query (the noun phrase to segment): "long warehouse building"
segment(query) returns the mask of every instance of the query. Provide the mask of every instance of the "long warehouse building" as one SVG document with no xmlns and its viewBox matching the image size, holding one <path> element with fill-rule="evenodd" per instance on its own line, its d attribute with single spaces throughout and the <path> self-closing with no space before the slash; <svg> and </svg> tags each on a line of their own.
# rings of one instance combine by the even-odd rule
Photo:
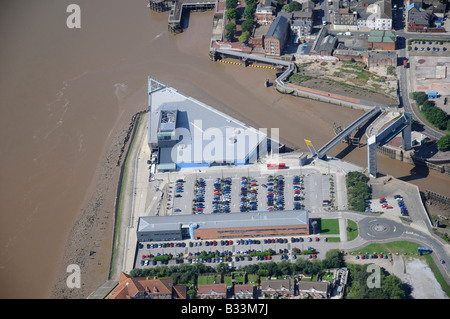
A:
<svg viewBox="0 0 450 319">
<path fill-rule="evenodd" d="M 200 214 L 169 216 L 148 216 L 139 218 L 137 230 L 137 236 L 138 242 L 161 241 L 191 239 L 218 239 L 256 237 L 310 235 L 310 229 L 308 211 L 296 210 L 294 211 L 258 212 L 235 213 L 221 214 Z"/>
</svg>

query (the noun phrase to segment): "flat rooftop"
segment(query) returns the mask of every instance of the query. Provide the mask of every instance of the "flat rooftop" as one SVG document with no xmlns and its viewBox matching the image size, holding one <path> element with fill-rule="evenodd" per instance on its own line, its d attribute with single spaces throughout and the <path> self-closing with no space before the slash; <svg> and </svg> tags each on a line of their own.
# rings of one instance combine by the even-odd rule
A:
<svg viewBox="0 0 450 319">
<path fill-rule="evenodd" d="M 255 212 L 236 213 L 210 214 L 194 214 L 182 215 L 160 216 L 148 216 L 139 218 L 137 232 L 156 231 L 161 231 L 180 230 L 180 228 L 189 227 L 189 223 L 196 223 L 200 229 L 234 228 L 278 226 L 303 225 L 309 225 L 309 219 L 308 212 L 303 210 L 296 210 L 292 211 Z"/>
</svg>

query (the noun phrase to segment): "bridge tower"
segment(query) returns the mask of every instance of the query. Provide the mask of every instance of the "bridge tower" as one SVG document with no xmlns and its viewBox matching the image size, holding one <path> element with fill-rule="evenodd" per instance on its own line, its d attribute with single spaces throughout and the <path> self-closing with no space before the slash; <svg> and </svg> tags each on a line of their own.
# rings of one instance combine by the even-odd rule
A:
<svg viewBox="0 0 450 319">
<path fill-rule="evenodd" d="M 368 150 L 368 172 L 369 176 L 376 177 L 377 175 L 377 147 L 382 146 L 386 144 L 401 132 L 402 134 L 402 149 L 406 151 L 411 149 L 411 113 L 405 112 L 402 116 L 393 122 L 385 128 L 380 132 L 368 138 L 367 144 Z"/>
</svg>

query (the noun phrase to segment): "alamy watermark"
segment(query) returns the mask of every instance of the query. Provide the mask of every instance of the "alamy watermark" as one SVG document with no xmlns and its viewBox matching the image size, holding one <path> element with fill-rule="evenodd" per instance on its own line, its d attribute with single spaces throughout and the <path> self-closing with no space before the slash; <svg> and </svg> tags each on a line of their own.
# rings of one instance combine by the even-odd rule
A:
<svg viewBox="0 0 450 319">
<path fill-rule="evenodd" d="M 69 29 L 77 29 L 81 28 L 81 9 L 79 5 L 77 4 L 69 4 L 66 9 L 66 12 L 71 14 L 67 17 L 66 22 L 66 24 Z"/>
<path fill-rule="evenodd" d="M 372 263 L 373 264 L 369 264 L 366 271 L 370 274 L 367 279 L 366 283 L 368 288 L 381 288 L 381 270 L 380 266 L 377 265 Z"/>
<path fill-rule="evenodd" d="M 268 155 L 268 162 L 279 164 L 279 128 L 270 128 L 270 139 L 268 140 L 268 128 L 261 128 L 257 130 L 253 128 L 246 128 L 228 127 L 224 128 L 210 127 L 203 129 L 203 120 L 194 120 L 189 128 L 181 127 L 176 128 L 174 133 L 156 133 L 162 134 L 158 141 L 171 144 L 171 161 L 179 163 L 199 163 L 206 162 L 213 163 L 215 162 L 220 163 L 224 162 L 231 163 L 236 161 L 242 164 L 256 162 L 259 156 L 264 155 Z M 168 135 L 173 134 L 170 138 L 166 139 L 164 135 Z"/>
<path fill-rule="evenodd" d="M 66 283 L 67 287 L 71 289 L 76 288 L 81 288 L 81 273 L 80 266 L 76 264 L 71 264 L 67 266 L 66 271 L 66 272 L 70 274 L 67 278 Z"/>
</svg>

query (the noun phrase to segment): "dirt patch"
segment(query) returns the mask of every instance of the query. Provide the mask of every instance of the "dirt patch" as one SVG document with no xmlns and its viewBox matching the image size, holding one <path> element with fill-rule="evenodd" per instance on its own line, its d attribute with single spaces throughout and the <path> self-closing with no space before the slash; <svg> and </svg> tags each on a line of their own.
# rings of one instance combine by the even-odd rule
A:
<svg viewBox="0 0 450 319">
<path fill-rule="evenodd" d="M 411 287 L 411 297 L 415 299 L 449 299 L 444 292 L 427 263 L 423 260 L 418 258 L 399 256 L 393 256 L 387 259 L 355 259 L 355 256 L 346 256 L 344 261 L 354 264 L 371 264 L 373 263 L 383 268 L 388 272 L 398 277 L 403 282 L 407 284 Z"/>
<path fill-rule="evenodd" d="M 299 73 L 291 76 L 290 79 L 291 83 L 314 89 L 349 97 L 357 97 L 361 99 L 388 105 L 397 103 L 396 97 L 397 81 L 395 75 L 384 76 L 376 74 L 365 69 L 364 63 L 355 61 L 355 62 L 346 61 L 328 62 L 323 61 L 319 63 L 315 62 L 303 63 L 298 65 Z"/>
<path fill-rule="evenodd" d="M 449 299 L 449 297 L 445 294 L 440 285 L 437 281 L 429 266 L 427 265 L 426 261 L 416 258 L 409 258 L 406 262 L 406 273 L 404 274 L 404 278 L 400 278 L 411 286 L 412 290 L 411 294 L 414 299 Z"/>
</svg>

